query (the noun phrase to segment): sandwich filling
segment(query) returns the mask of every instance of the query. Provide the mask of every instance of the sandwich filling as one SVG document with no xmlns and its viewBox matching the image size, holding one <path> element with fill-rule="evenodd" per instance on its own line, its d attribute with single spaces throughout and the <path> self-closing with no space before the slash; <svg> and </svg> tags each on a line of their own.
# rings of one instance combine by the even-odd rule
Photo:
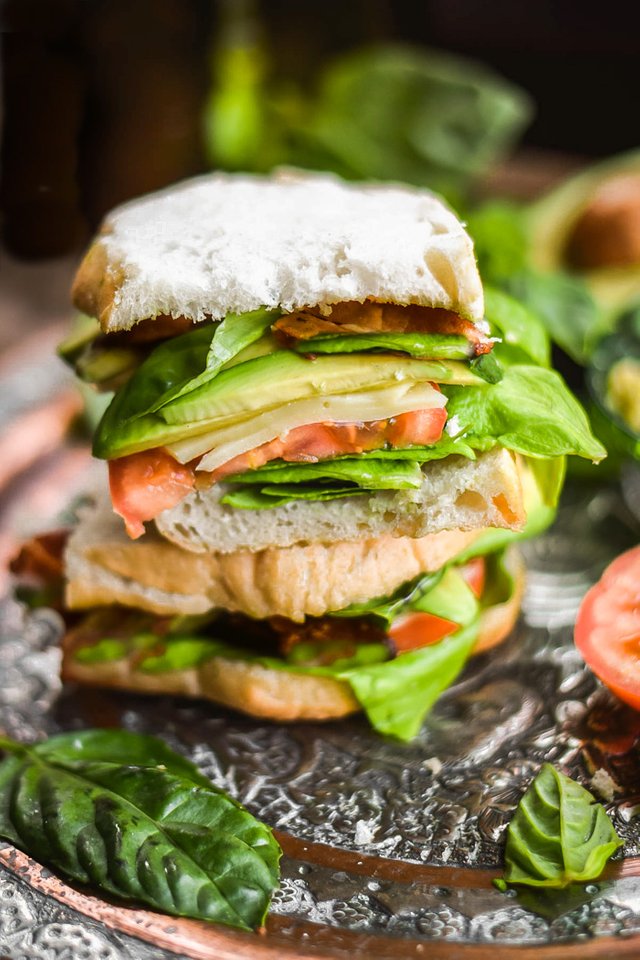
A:
<svg viewBox="0 0 640 960">
<path fill-rule="evenodd" d="M 337 686 L 341 694 L 323 705 L 307 704 L 308 716 L 323 717 L 326 709 L 344 713 L 361 707 L 377 731 L 406 740 L 415 736 L 426 713 L 444 690 L 455 680 L 470 655 L 503 639 L 516 619 L 522 587 L 522 570 L 517 556 L 503 546 L 497 548 L 490 531 L 438 570 L 421 575 L 397 588 L 391 595 L 355 604 L 321 617 L 307 617 L 301 624 L 277 615 L 259 621 L 240 613 L 215 610 L 200 616 L 158 616 L 125 606 L 104 605 L 85 611 L 64 611 L 67 629 L 63 643 L 64 675 L 74 681 L 135 689 L 206 695 L 227 689 L 224 677 L 242 667 L 255 667 L 297 682 L 312 676 Z M 62 598 L 64 536 L 60 533 L 35 539 L 24 547 L 12 570 L 22 578 L 22 598 L 34 597 L 64 610 Z M 237 699 L 232 704 L 253 713 L 251 703 Z M 489 626 L 487 618 L 494 616 L 497 625 Z M 276 709 L 287 711 L 286 702 Z"/>
<path fill-rule="evenodd" d="M 109 461 L 111 500 L 132 538 L 142 535 L 145 525 L 193 493 L 223 482 L 222 503 L 238 509 L 264 510 L 295 501 L 327 501 L 383 491 L 420 491 L 431 461 L 457 455 L 470 459 L 497 446 L 537 459 L 574 453 L 598 460 L 604 452 L 591 434 L 586 417 L 557 374 L 547 369 L 548 347 L 538 324 L 507 296 L 495 294 L 489 297 L 486 321 L 478 325 L 443 309 L 372 302 L 335 304 L 288 314 L 265 309 L 203 325 L 157 342 L 116 393 L 96 432 L 93 452 Z M 517 529 L 521 519 L 508 505 L 502 513 L 504 525 Z M 117 350 L 121 351 L 128 335 L 119 333 Z M 95 349 L 90 340 L 83 353 Z"/>
</svg>

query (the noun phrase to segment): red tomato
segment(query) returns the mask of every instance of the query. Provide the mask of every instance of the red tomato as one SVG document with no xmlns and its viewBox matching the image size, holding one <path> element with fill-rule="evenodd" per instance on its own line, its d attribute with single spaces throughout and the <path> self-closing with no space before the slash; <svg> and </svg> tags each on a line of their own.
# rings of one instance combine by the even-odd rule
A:
<svg viewBox="0 0 640 960">
<path fill-rule="evenodd" d="M 420 648 L 436 643 L 458 630 L 460 626 L 452 621 L 424 612 L 416 612 L 399 617 L 392 625 L 388 632 L 397 652 L 401 653 Z"/>
<path fill-rule="evenodd" d="M 446 420 L 446 408 L 431 408 L 398 415 L 391 420 L 385 437 L 393 447 L 398 448 L 411 445 L 431 445 L 440 439 Z"/>
<path fill-rule="evenodd" d="M 587 664 L 605 685 L 622 700 L 640 711 L 640 545 L 624 553 L 610 564 L 599 581 L 587 593 L 578 612 L 574 637 L 576 645 Z"/>
<path fill-rule="evenodd" d="M 178 503 L 191 492 L 195 484 L 194 470 L 188 465 L 183 466 L 160 447 L 150 450 L 109 461 L 110 490 L 114 511 L 124 518 L 128 535 L 135 539 L 144 533 L 143 521 L 149 520 Z"/>
<path fill-rule="evenodd" d="M 480 598 L 485 589 L 486 566 L 484 557 L 478 557 L 469 561 L 459 569 L 460 574 L 476 597 Z"/>
<path fill-rule="evenodd" d="M 436 643 L 455 632 L 459 629 L 459 624 L 429 613 L 418 612 L 399 617 L 392 625 L 389 634 L 398 653 L 404 652 Z M 459 572 L 474 594 L 479 598 L 484 590 L 485 576 L 485 560 L 482 556 L 471 560 L 459 568 Z"/>
</svg>

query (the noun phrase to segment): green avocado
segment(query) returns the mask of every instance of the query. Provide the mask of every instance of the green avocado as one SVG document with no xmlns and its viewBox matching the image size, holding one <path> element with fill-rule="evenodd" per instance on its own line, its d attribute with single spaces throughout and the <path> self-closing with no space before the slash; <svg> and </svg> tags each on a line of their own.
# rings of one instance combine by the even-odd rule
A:
<svg viewBox="0 0 640 960">
<path fill-rule="evenodd" d="M 420 382 L 430 381 L 461 385 L 476 385 L 484 382 L 463 362 L 430 361 L 383 355 L 332 355 L 309 360 L 286 349 L 263 356 L 259 356 L 221 371 L 213 380 L 165 405 L 157 411 L 137 416 L 130 410 L 130 398 L 122 391 L 116 395 L 98 427 L 94 441 L 94 456 L 106 459 L 113 459 L 210 431 L 215 427 L 227 425 L 296 400 L 371 390 L 394 384 L 402 380 Z"/>
<path fill-rule="evenodd" d="M 99 322 L 95 319 L 79 312 L 74 317 L 70 331 L 64 339 L 58 346 L 57 353 L 67 363 L 72 366 L 78 357 L 101 333 Z"/>
<path fill-rule="evenodd" d="M 165 405 L 157 412 L 167 424 L 189 423 L 200 420 L 216 420 L 232 422 L 248 415 L 279 407 L 286 403 L 312 397 L 360 392 L 391 385 L 403 380 L 421 382 L 430 381 L 460 384 L 476 384 L 481 381 L 464 362 L 431 361 L 384 355 L 364 355 L 353 354 L 321 356 L 311 361 L 286 349 L 242 363 L 222 372 L 211 381 Z"/>
<path fill-rule="evenodd" d="M 623 176 L 640 176 L 640 150 L 636 150 L 600 163 L 569 179 L 531 206 L 526 217 L 526 226 L 530 241 L 530 260 L 533 267 L 545 273 L 565 269 L 578 273 L 585 281 L 595 299 L 605 311 L 613 313 L 625 305 L 640 298 L 640 262 L 616 265 L 606 265 L 588 269 L 576 269 L 571 262 L 571 242 L 576 226 L 598 190 L 607 182 Z"/>
</svg>

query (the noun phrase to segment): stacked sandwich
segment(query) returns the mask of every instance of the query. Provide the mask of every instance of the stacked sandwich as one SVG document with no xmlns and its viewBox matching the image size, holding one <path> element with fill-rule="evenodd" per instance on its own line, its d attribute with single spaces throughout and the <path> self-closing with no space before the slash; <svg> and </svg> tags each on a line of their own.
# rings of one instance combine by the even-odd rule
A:
<svg viewBox="0 0 640 960">
<path fill-rule="evenodd" d="M 468 657 L 507 636 L 518 613 L 523 569 L 511 541 L 542 529 L 553 516 L 566 453 L 599 460 L 605 453 L 591 434 L 583 411 L 548 363 L 548 345 L 542 328 L 507 296 L 489 293 L 486 310 L 470 239 L 454 215 L 429 193 L 397 186 L 346 184 L 332 177 L 284 172 L 269 178 L 215 174 L 126 205 L 110 215 L 79 269 L 73 298 L 86 317 L 62 350 L 82 377 L 116 392 L 95 433 L 94 453 L 109 463 L 111 503 L 105 489 L 80 519 L 66 551 L 67 606 L 85 612 L 65 639 L 64 674 L 79 682 L 205 697 L 249 713 L 278 719 L 333 718 L 363 708 L 376 729 L 401 738 L 412 737 L 437 696 L 455 679 Z"/>
</svg>

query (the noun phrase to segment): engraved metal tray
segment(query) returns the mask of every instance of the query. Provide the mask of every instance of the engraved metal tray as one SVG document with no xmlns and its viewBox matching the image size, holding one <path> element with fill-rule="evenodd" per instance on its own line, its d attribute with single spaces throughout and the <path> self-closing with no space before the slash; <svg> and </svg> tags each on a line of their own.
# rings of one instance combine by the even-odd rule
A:
<svg viewBox="0 0 640 960">
<path fill-rule="evenodd" d="M 170 918 L 103 899 L 65 884 L 11 846 L 0 844 L 0 958 L 39 960 L 213 958 L 474 958 L 490 957 L 547 958 L 640 956 L 640 715 L 614 701 L 585 668 L 572 646 L 572 625 L 581 596 L 615 554 L 637 541 L 640 527 L 628 505 L 638 490 L 636 473 L 625 476 L 626 503 L 618 485 L 568 484 L 554 528 L 525 547 L 529 576 L 523 615 L 513 635 L 498 651 L 475 659 L 429 716 L 420 735 L 407 746 L 375 735 L 361 717 L 330 724 L 275 725 L 246 718 L 207 703 L 61 687 L 58 677 L 59 618 L 47 609 L 30 615 L 8 593 L 0 603 L 0 729 L 23 741 L 88 726 L 120 726 L 161 736 L 273 828 L 284 849 L 283 877 L 263 935 L 248 935 L 216 925 Z M 62 438 L 77 407 L 61 369 L 49 357 L 57 332 L 51 330 L 0 364 L 0 569 L 22 534 L 47 527 L 83 485 L 90 465 L 87 449 Z M 524 789 L 545 759 L 598 792 L 626 846 L 597 883 L 546 893 L 499 893 L 490 881 L 500 874 L 504 830 Z"/>
</svg>

